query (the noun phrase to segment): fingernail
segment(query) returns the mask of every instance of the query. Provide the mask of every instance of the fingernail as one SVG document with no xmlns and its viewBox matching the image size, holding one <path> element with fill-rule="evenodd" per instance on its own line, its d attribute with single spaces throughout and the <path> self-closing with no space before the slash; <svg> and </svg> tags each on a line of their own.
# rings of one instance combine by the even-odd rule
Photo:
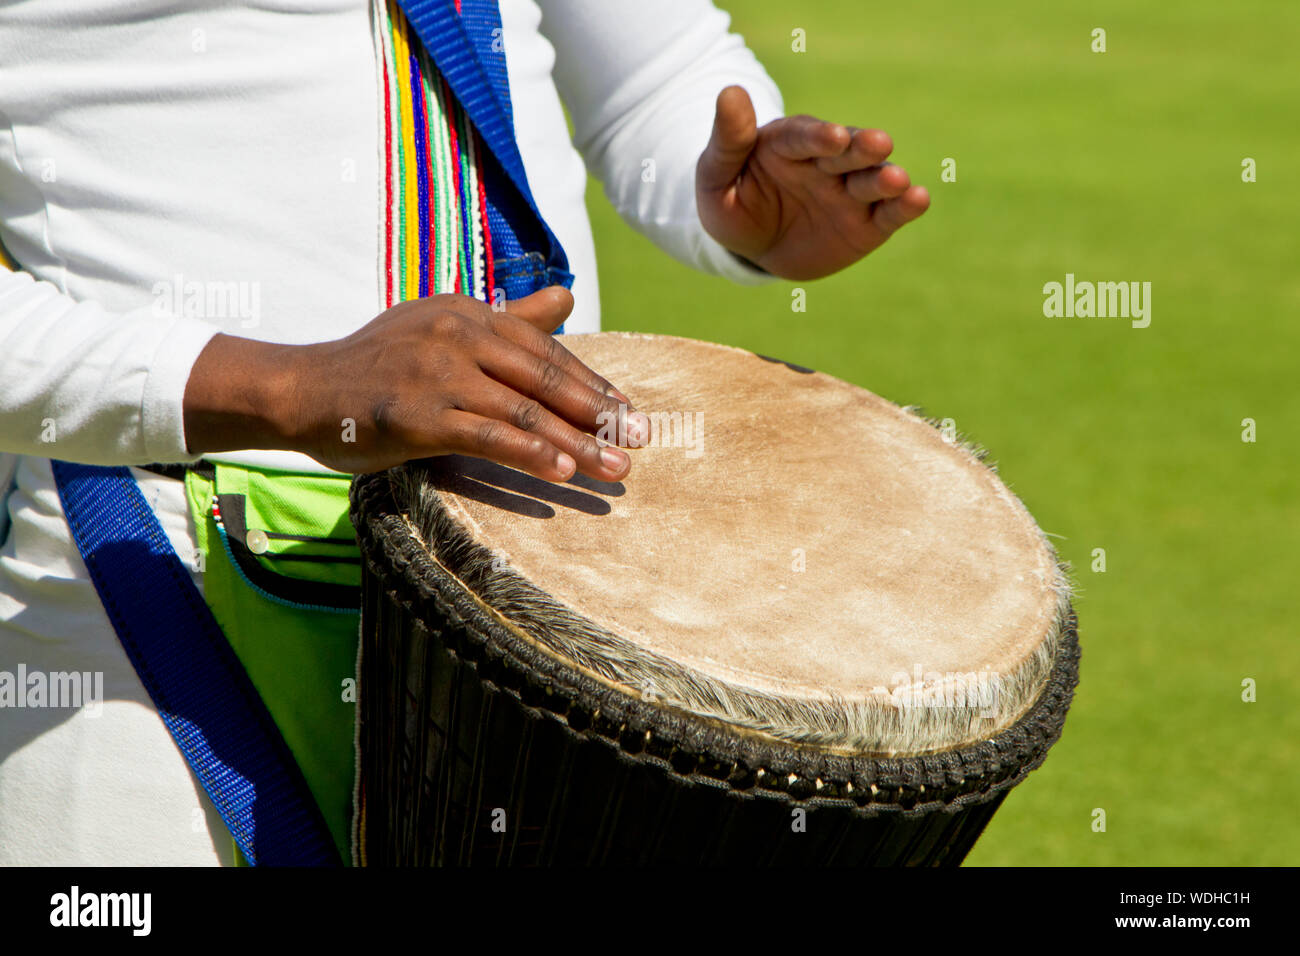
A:
<svg viewBox="0 0 1300 956">
<path fill-rule="evenodd" d="M 632 402 L 620 391 L 612 386 L 610 386 L 606 394 L 614 398 L 622 404 L 630 407 Z"/>
<path fill-rule="evenodd" d="M 617 473 L 623 471 L 630 461 L 626 453 L 608 447 L 601 450 L 600 457 L 603 464 L 610 470 Z"/>
<path fill-rule="evenodd" d="M 649 420 L 643 413 L 631 412 L 626 416 L 626 434 L 630 445 L 643 446 L 649 442 L 650 434 Z"/>
<path fill-rule="evenodd" d="M 565 453 L 561 452 L 557 457 L 556 462 L 556 466 L 560 473 L 565 476 L 572 476 L 576 471 L 576 462 L 572 457 Z"/>
</svg>

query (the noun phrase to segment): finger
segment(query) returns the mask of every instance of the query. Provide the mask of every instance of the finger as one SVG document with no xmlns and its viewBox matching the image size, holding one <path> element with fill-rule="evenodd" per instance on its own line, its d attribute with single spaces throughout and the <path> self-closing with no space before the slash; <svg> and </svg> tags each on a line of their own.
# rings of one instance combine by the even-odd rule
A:
<svg viewBox="0 0 1300 956">
<path fill-rule="evenodd" d="M 518 393 L 535 400 L 573 425 L 587 432 L 603 432 L 626 436 L 630 443 L 641 445 L 648 440 L 648 421 L 644 416 L 630 411 L 626 403 L 614 396 L 593 388 L 567 372 L 556 362 L 538 355 L 502 337 L 487 342 L 476 358 L 481 369 L 489 376 Z M 549 343 L 548 355 L 571 355 L 553 337 L 546 337 Z"/>
<path fill-rule="evenodd" d="M 508 313 L 493 313 L 488 320 L 490 330 L 518 345 L 544 360 L 558 367 L 566 373 L 600 394 L 611 396 L 631 409 L 631 404 L 625 395 L 608 381 L 586 365 L 562 345 L 562 338 L 550 335 L 526 321 L 518 321 L 518 316 Z"/>
<path fill-rule="evenodd" d="M 487 381 L 482 390 L 477 392 L 464 410 L 507 423 L 519 430 L 540 436 L 551 445 L 572 458 L 581 472 L 602 481 L 616 481 L 624 477 L 631 467 L 631 459 L 625 451 L 609 445 L 563 421 L 539 402 L 499 383 Z M 612 419 L 609 428 L 610 438 L 617 435 Z"/>
<path fill-rule="evenodd" d="M 552 482 L 566 481 L 576 473 L 577 465 L 572 457 L 556 448 L 541 436 L 521 430 L 506 422 L 459 410 L 446 410 L 441 415 L 443 434 L 437 454 L 452 452 L 490 460 Z"/>
<path fill-rule="evenodd" d="M 900 196 L 881 201 L 871 208 L 871 220 L 887 238 L 898 229 L 922 215 L 930 205 L 930 198 L 927 190 L 920 186 L 912 186 Z"/>
<path fill-rule="evenodd" d="M 820 170 L 829 174 L 839 175 L 881 164 L 892 153 L 893 143 L 888 134 L 881 130 L 849 128 L 851 134 L 847 148 L 840 153 L 819 159 L 817 165 Z"/>
<path fill-rule="evenodd" d="M 794 161 L 801 161 L 838 156 L 850 147 L 851 133 L 844 125 L 826 122 L 810 116 L 791 116 L 777 120 L 765 127 L 766 135 L 770 137 L 773 150 L 781 157 Z"/>
<path fill-rule="evenodd" d="M 506 311 L 522 319 L 543 333 L 551 333 L 563 323 L 572 312 L 574 302 L 572 294 L 561 286 L 550 286 L 521 299 L 511 300 L 504 305 Z"/>
<path fill-rule="evenodd" d="M 901 196 L 910 186 L 910 178 L 903 168 L 894 164 L 886 163 L 878 166 L 853 172 L 845 177 L 846 189 L 853 198 L 865 204 L 869 204 L 885 199 Z"/>
<path fill-rule="evenodd" d="M 753 105 L 747 92 L 741 86 L 729 86 L 720 93 L 716 102 L 715 117 L 711 137 L 697 164 L 697 183 L 703 189 L 713 191 L 725 189 L 735 181 L 742 171 L 757 140 L 757 126 Z"/>
</svg>

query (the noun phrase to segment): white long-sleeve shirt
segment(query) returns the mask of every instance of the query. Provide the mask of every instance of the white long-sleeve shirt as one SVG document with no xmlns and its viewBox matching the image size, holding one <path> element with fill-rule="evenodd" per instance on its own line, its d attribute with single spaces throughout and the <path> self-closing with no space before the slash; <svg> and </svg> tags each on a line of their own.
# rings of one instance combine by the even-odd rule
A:
<svg viewBox="0 0 1300 956">
<path fill-rule="evenodd" d="M 26 0 L 0 8 L 0 238 L 27 273 L 0 274 L 0 450 L 105 464 L 192 460 L 184 440 L 182 400 L 189 371 L 208 340 L 218 331 L 275 342 L 305 343 L 347 336 L 381 311 L 378 260 L 380 202 L 379 91 L 367 0 L 309 0 L 274 4 L 179 3 L 156 0 Z M 780 94 L 710 0 L 503 0 L 505 47 L 520 147 L 538 205 L 570 255 L 576 305 L 569 331 L 596 331 L 599 315 L 594 246 L 583 202 L 586 162 L 626 219 L 682 262 L 741 281 L 760 279 L 705 234 L 695 210 L 693 168 L 710 130 L 714 97 L 729 82 L 748 87 L 762 123 L 781 114 Z M 273 466 L 321 469 L 304 455 L 262 454 L 228 456 Z M 578 150 L 568 139 L 560 94 L 570 107 Z M 646 159 L 654 162 L 654 182 L 645 182 Z"/>
<path fill-rule="evenodd" d="M 26 272 L 0 275 L 0 671 L 102 674 L 102 694 L 95 708 L 0 709 L 0 864 L 230 863 L 232 842 L 158 716 L 107 619 L 68 530 L 50 470 L 50 456 L 106 464 L 191 460 L 183 436 L 182 395 L 194 359 L 216 331 L 281 342 L 311 342 L 347 335 L 381 311 L 378 265 L 380 203 L 377 76 L 367 0 L 277 0 L 245 5 L 197 0 L 18 0 L 0 5 L 0 238 Z M 710 130 L 714 98 L 730 82 L 748 88 L 761 123 L 781 115 L 780 98 L 769 79 L 708 0 L 500 0 L 520 151 L 539 206 L 570 255 L 576 304 L 569 331 L 599 328 L 595 254 L 583 201 L 586 161 L 624 217 L 668 252 L 691 265 L 742 281 L 761 281 L 702 232 L 694 206 L 693 170 Z M 135 471 L 143 493 L 182 560 L 192 561 L 195 535 L 180 482 Z M 319 470 L 303 455 L 258 452 L 211 456 Z M 203 308 L 186 309 L 192 282 L 201 284 Z M 577 151 L 565 131 L 561 94 L 573 118 Z M 4 510 L 4 489 L 16 468 L 17 482 Z M 654 182 L 641 179 L 647 158 L 655 162 Z"/>
</svg>

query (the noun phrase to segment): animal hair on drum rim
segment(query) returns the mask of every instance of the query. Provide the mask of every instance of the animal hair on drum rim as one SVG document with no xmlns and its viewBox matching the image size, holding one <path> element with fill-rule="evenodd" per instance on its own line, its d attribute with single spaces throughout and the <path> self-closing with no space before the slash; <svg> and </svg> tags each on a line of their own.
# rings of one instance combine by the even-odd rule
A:
<svg viewBox="0 0 1300 956">
<path fill-rule="evenodd" d="M 440 565 L 507 628 L 562 659 L 641 698 L 638 688 L 653 688 L 655 700 L 681 710 L 782 741 L 843 753 L 909 755 L 941 751 L 991 737 L 1013 724 L 1035 704 L 1050 675 L 1061 638 L 1069 624 L 1071 588 L 1065 570 L 1045 536 L 1042 541 L 1054 558 L 1056 606 L 1048 631 L 1027 659 L 1011 673 L 997 676 L 995 712 L 985 694 L 970 695 L 968 674 L 945 675 L 939 683 L 909 689 L 921 700 L 942 700 L 943 706 L 899 706 L 898 699 L 883 689 L 855 702 L 836 697 L 825 700 L 796 700 L 729 684 L 699 672 L 607 630 L 559 602 L 499 560 L 499 555 L 474 539 L 453 517 L 418 462 L 390 471 L 391 487 L 412 532 Z M 959 448 L 982 463 L 984 450 L 959 440 Z M 909 408 L 909 416 L 925 422 Z"/>
</svg>

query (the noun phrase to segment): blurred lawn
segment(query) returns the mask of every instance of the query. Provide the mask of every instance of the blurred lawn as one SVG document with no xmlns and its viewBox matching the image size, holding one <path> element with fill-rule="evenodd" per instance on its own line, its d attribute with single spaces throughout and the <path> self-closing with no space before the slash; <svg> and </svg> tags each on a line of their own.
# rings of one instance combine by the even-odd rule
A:
<svg viewBox="0 0 1300 956">
<path fill-rule="evenodd" d="M 1300 6 L 1274 0 L 1054 3 L 1006 0 L 979 6 L 948 0 L 889 5 L 832 0 L 798 6 L 772 0 L 719 0 L 782 88 L 788 109 L 891 132 L 898 161 L 933 192 L 933 209 L 862 264 L 808 287 L 808 313 L 790 313 L 790 282 L 749 290 L 694 273 L 670 260 L 622 224 L 595 184 L 588 193 L 598 248 L 605 327 L 684 335 L 737 345 L 817 368 L 945 418 L 990 449 L 1005 478 L 1074 566 L 1084 655 L 1082 681 L 1063 737 L 1045 764 L 1012 793 L 969 859 L 970 864 L 1300 864 L 1295 793 L 1300 780 L 1300 658 L 1295 621 L 1300 517 L 1294 468 L 1298 398 L 1295 324 L 1300 300 L 1297 182 Z M 1069 273 L 1081 279 L 1152 281 L 1152 324 L 1135 330 L 1124 320 L 1044 318 L 1042 286 Z M 1090 52 L 1092 28 L 1106 28 L 1108 53 Z M 1241 182 L 1242 158 L 1258 161 L 1258 183 Z M 791 29 L 807 30 L 807 53 L 790 52 Z M 957 183 L 938 179 L 944 157 L 957 159 Z M 1256 419 L 1258 442 L 1243 444 L 1241 420 Z M 1106 549 L 1107 572 L 1091 572 L 1093 548 Z M 1258 681 L 1257 703 L 1241 702 L 1246 677 Z M 1093 808 L 1106 810 L 1107 832 L 1091 831 Z"/>
</svg>

